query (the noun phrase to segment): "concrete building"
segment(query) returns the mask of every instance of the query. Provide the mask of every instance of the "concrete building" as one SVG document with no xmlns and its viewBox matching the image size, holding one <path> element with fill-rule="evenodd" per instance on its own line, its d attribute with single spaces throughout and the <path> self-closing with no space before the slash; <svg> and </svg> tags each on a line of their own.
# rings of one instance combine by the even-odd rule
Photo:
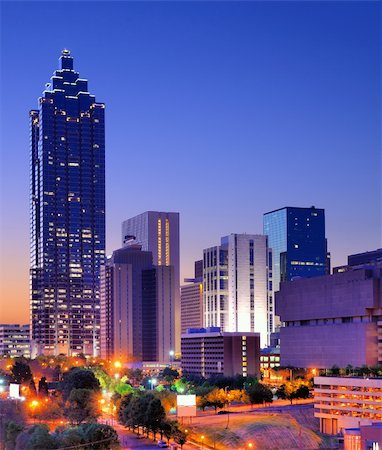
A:
<svg viewBox="0 0 382 450">
<path fill-rule="evenodd" d="M 281 365 L 308 368 L 329 368 L 335 365 L 345 368 L 348 364 L 357 367 L 364 365 L 374 366 L 382 363 L 382 264 L 377 264 L 372 267 L 358 268 L 342 273 L 307 279 L 303 279 L 282 283 L 281 288 L 276 297 L 276 310 L 284 324 L 280 331 L 281 347 Z"/>
<path fill-rule="evenodd" d="M 147 361 L 165 363 L 170 362 L 175 344 L 175 309 L 174 270 L 173 266 L 153 266 L 151 252 L 142 251 L 140 245 L 136 244 L 115 251 L 102 269 L 101 276 L 101 356 L 109 360 L 115 358 L 124 362 L 133 361 Z"/>
<path fill-rule="evenodd" d="M 186 333 L 188 328 L 201 328 L 203 325 L 203 271 L 203 261 L 201 260 L 195 262 L 195 274 L 194 278 L 188 278 L 184 280 L 185 284 L 181 286 L 181 330 L 182 334 Z"/>
<path fill-rule="evenodd" d="M 184 374 L 193 374 L 205 377 L 221 374 L 227 376 L 233 376 L 239 374 L 244 376 L 260 374 L 260 337 L 259 333 L 239 333 L 222 332 L 218 327 L 209 327 L 211 328 L 189 329 L 187 333 L 182 335 L 181 345 L 182 351 L 182 358 L 181 365 Z"/>
<path fill-rule="evenodd" d="M 122 244 L 126 246 L 137 243 L 141 245 L 143 251 L 149 251 L 152 253 L 154 266 L 173 266 L 174 299 L 173 310 L 174 323 L 172 325 L 175 331 L 175 342 L 173 350 L 178 354 L 180 350 L 181 320 L 180 295 L 180 258 L 179 235 L 179 213 L 173 212 L 167 212 L 147 211 L 124 221 L 122 225 Z"/>
<path fill-rule="evenodd" d="M 285 207 L 263 214 L 263 233 L 268 236 L 268 244 L 272 251 L 272 263 L 270 267 L 272 271 L 272 288 L 269 293 L 269 300 L 270 309 L 273 308 L 270 318 L 272 332 L 280 326 L 280 319 L 274 316 L 274 310 L 275 294 L 279 289 L 281 281 L 289 281 L 296 277 L 308 278 L 323 275 L 330 272 L 330 258 L 327 251 L 327 244 L 325 236 L 325 210 L 317 208 Z"/>
<path fill-rule="evenodd" d="M 334 273 L 340 273 L 351 270 L 355 267 L 360 266 L 370 265 L 374 265 L 382 262 L 382 249 L 376 249 L 378 250 L 369 251 L 357 254 L 349 255 L 348 258 L 348 264 L 343 266 L 335 267 L 333 270 Z"/>
<path fill-rule="evenodd" d="M 143 338 L 154 345 L 156 339 L 154 327 L 143 327 L 143 315 L 147 319 L 156 315 L 156 296 L 155 277 L 148 274 L 143 278 L 142 275 L 144 271 L 149 271 L 153 269 L 151 252 L 141 250 L 140 246 L 136 245 L 114 251 L 112 256 L 102 268 L 101 273 L 101 357 L 109 360 L 115 358 L 124 362 L 136 360 L 141 361 L 155 354 L 155 349 L 151 347 L 144 354 L 143 347 Z M 146 282 L 144 288 L 142 279 Z"/>
<path fill-rule="evenodd" d="M 320 432 L 334 435 L 348 428 L 359 427 L 382 421 L 382 379 L 376 378 L 332 377 L 314 377 L 314 399 L 315 417 L 319 418 L 320 422 Z"/>
<path fill-rule="evenodd" d="M 382 423 L 376 422 L 370 425 L 360 426 L 359 428 L 355 428 L 345 429 L 343 433 L 344 435 L 344 450 L 380 450 L 382 447 Z"/>
<path fill-rule="evenodd" d="M 203 261 L 203 291 L 204 327 L 218 327 L 227 332 L 259 332 L 261 337 L 261 346 L 265 347 L 269 341 L 271 325 L 270 317 L 273 312 L 268 303 L 268 293 L 271 277 L 269 266 L 271 250 L 268 248 L 267 237 L 262 235 L 232 234 L 221 239 L 221 244 L 204 250 Z"/>
<path fill-rule="evenodd" d="M 30 334 L 30 328 L 29 324 L 24 325 L 14 324 L 0 324 L 0 356 L 19 357 L 23 356 L 29 359 L 31 355 Z"/>
</svg>

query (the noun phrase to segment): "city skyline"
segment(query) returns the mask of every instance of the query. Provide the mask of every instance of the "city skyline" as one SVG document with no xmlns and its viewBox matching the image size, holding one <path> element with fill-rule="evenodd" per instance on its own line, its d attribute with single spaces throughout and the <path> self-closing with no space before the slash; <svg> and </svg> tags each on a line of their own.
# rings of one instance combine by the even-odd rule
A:
<svg viewBox="0 0 382 450">
<path fill-rule="evenodd" d="M 111 36 L 97 36 L 95 30 L 91 32 L 97 46 L 81 43 L 79 20 L 74 18 L 73 35 L 38 41 L 39 51 L 27 52 L 28 40 L 21 40 L 44 19 L 41 7 L 16 4 L 3 6 L 3 87 L 8 86 L 3 96 L 2 111 L 4 120 L 2 177 L 2 303 L 11 300 L 16 310 L 1 311 L 1 322 L 27 322 L 29 317 L 28 234 L 28 111 L 41 91 L 41 84 L 56 66 L 56 61 L 62 49 L 67 47 L 72 51 L 78 70 L 91 78 L 90 88 L 107 104 L 106 140 L 107 174 L 107 254 L 120 246 L 120 227 L 123 220 L 147 210 L 179 211 L 181 220 L 181 279 L 190 274 L 194 260 L 201 259 L 203 249 L 214 243 L 215 237 L 235 233 L 261 233 L 262 213 L 286 206 L 315 206 L 326 209 L 327 235 L 333 266 L 344 264 L 347 255 L 380 247 L 380 183 L 378 118 L 378 15 L 374 4 L 358 5 L 297 4 L 290 6 L 251 4 L 115 5 L 107 11 L 102 3 L 89 11 L 91 18 L 101 20 Z M 62 25 L 64 6 L 58 3 L 55 7 L 58 23 Z M 219 197 L 211 186 L 215 179 L 222 191 Z M 132 22 L 133 30 L 125 31 L 123 18 Z M 28 68 L 28 77 L 21 78 L 25 64 Z M 286 14 L 289 24 L 281 16 L 278 7 Z M 31 19 L 26 25 L 22 19 L 27 16 Z M 112 51 L 109 46 L 119 36 Z M 43 26 L 56 27 L 56 22 Z M 284 40 L 287 29 L 291 34 Z"/>
</svg>

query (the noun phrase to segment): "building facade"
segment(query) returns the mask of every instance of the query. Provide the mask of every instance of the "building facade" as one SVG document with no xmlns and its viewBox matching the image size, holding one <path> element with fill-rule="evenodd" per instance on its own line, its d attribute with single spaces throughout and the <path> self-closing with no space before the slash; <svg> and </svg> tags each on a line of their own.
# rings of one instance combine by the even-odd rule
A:
<svg viewBox="0 0 382 450">
<path fill-rule="evenodd" d="M 0 324 L 0 356 L 17 357 L 21 357 L 30 358 L 31 355 L 30 350 L 30 328 L 29 324 L 24 325 L 14 324 Z"/>
<path fill-rule="evenodd" d="M 104 104 L 96 102 L 95 97 L 89 93 L 87 83 L 73 68 L 73 60 L 68 50 L 63 50 L 60 60 L 61 68 L 55 72 L 39 100 L 39 109 L 30 111 L 31 147 L 31 296 L 30 301 L 33 354 L 97 355 L 99 348 L 99 300 L 100 268 L 105 258 L 105 145 Z"/>
<path fill-rule="evenodd" d="M 252 375 L 259 376 L 260 372 L 260 337 L 259 333 L 236 333 L 222 332 L 218 327 L 209 327 L 211 328 L 189 329 L 187 333 L 182 335 L 182 359 L 181 364 L 183 373 L 196 375 L 208 378 L 215 375 L 234 376 L 238 374 L 245 376 Z"/>
<path fill-rule="evenodd" d="M 168 363 L 173 359 L 173 351 L 175 344 L 174 314 L 175 314 L 174 270 L 173 266 L 153 266 L 151 252 L 143 251 L 140 245 L 134 244 L 115 251 L 101 271 L 101 356 L 109 360 L 116 359 L 122 362 L 145 361 Z"/>
<path fill-rule="evenodd" d="M 173 350 L 176 354 L 180 352 L 181 317 L 180 304 L 180 257 L 179 234 L 179 213 L 173 212 L 167 212 L 148 211 L 127 220 L 122 223 L 122 239 L 123 245 L 127 246 L 136 243 L 142 245 L 142 250 L 152 252 L 153 258 L 153 264 L 156 266 L 173 266 L 174 297 L 174 301 L 172 305 L 174 313 L 174 324 L 172 325 L 175 331 L 175 341 Z"/>
<path fill-rule="evenodd" d="M 156 353 L 156 329 L 155 325 L 156 305 L 156 294 L 155 273 L 153 273 L 152 256 L 151 252 L 142 251 L 139 244 L 114 251 L 112 256 L 102 268 L 101 275 L 101 357 L 109 360 L 116 359 L 124 362 L 141 361 L 147 358 L 151 359 Z M 143 318 L 145 318 L 145 327 L 143 327 Z M 145 341 L 145 348 L 142 346 Z"/>
<path fill-rule="evenodd" d="M 270 316 L 274 312 L 268 302 L 268 292 L 271 281 L 271 273 L 268 268 L 271 261 L 271 251 L 268 246 L 266 236 L 241 234 L 232 234 L 221 239 L 221 245 L 209 248 L 204 250 L 203 265 L 203 293 L 204 327 L 218 327 L 227 332 L 259 332 L 261 337 L 261 346 L 265 347 L 269 341 L 271 321 Z"/>
<path fill-rule="evenodd" d="M 284 324 L 280 331 L 281 347 L 281 365 L 306 368 L 329 368 L 334 365 L 344 368 L 349 365 L 360 367 L 364 365 L 373 366 L 382 363 L 382 265 L 378 264 L 373 267 L 358 268 L 345 272 L 308 279 L 299 279 L 294 281 L 281 283 L 281 287 L 276 296 L 276 311 Z"/>
<path fill-rule="evenodd" d="M 296 277 L 308 278 L 323 275 L 330 272 L 325 233 L 325 214 L 324 209 L 314 208 L 286 207 L 263 214 L 263 233 L 268 236 L 268 244 L 272 251 L 272 288 L 269 293 L 269 303 L 274 310 L 275 293 L 279 290 L 280 281 L 289 281 Z M 278 318 L 271 317 L 272 323 L 272 331 L 280 326 L 280 322 Z"/>
<path fill-rule="evenodd" d="M 185 334 L 188 328 L 201 328 L 203 325 L 203 261 L 201 260 L 195 262 L 195 271 L 194 278 L 189 278 L 184 280 L 185 284 L 181 286 L 181 333 Z"/>
<path fill-rule="evenodd" d="M 382 422 L 382 404 L 381 400 L 382 392 L 382 379 L 376 378 L 332 377 L 314 377 L 314 401 L 315 415 L 320 421 L 320 432 L 335 435 L 348 428 L 370 425 L 374 422 Z"/>
</svg>

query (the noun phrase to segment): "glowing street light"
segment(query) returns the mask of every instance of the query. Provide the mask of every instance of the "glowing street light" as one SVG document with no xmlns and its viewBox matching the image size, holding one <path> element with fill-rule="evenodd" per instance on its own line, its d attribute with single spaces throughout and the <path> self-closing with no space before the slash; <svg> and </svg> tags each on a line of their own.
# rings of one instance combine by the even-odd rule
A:
<svg viewBox="0 0 382 450">
<path fill-rule="evenodd" d="M 248 448 L 253 448 L 253 445 L 250 441 L 248 444 Z"/>
<path fill-rule="evenodd" d="M 154 378 L 152 378 L 149 380 L 151 385 L 151 390 L 155 389 L 154 388 L 154 386 L 157 382 L 158 381 Z"/>
<path fill-rule="evenodd" d="M 122 363 L 119 361 L 115 361 L 114 363 L 114 367 L 118 369 L 120 369 L 122 367 Z"/>
<path fill-rule="evenodd" d="M 201 435 L 201 448 L 204 448 L 203 444 L 205 437 L 204 435 Z"/>
</svg>

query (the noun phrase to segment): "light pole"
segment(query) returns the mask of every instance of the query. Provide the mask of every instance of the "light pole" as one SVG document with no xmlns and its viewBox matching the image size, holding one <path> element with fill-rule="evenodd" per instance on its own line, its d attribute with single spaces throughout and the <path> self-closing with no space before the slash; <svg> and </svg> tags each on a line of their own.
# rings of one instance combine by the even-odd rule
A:
<svg viewBox="0 0 382 450">
<path fill-rule="evenodd" d="M 203 446 L 205 436 L 203 435 L 201 435 L 201 449 L 205 448 L 204 447 L 204 444 Z"/>
<path fill-rule="evenodd" d="M 174 353 L 175 355 L 174 350 L 170 350 L 169 353 L 170 358 L 170 362 L 171 364 L 173 363 L 174 355 Z"/>
<path fill-rule="evenodd" d="M 155 383 L 156 385 L 157 380 L 154 378 L 152 378 L 149 380 L 151 385 L 151 390 L 155 389 L 154 388 Z"/>
<path fill-rule="evenodd" d="M 227 398 L 227 405 L 229 409 L 229 395 L 230 395 L 229 392 L 227 392 L 228 387 L 226 385 L 225 390 L 224 388 Z M 228 408 L 226 411 L 227 413 L 227 420 L 226 429 L 230 428 L 229 427 L 229 419 L 230 413 Z"/>
</svg>

